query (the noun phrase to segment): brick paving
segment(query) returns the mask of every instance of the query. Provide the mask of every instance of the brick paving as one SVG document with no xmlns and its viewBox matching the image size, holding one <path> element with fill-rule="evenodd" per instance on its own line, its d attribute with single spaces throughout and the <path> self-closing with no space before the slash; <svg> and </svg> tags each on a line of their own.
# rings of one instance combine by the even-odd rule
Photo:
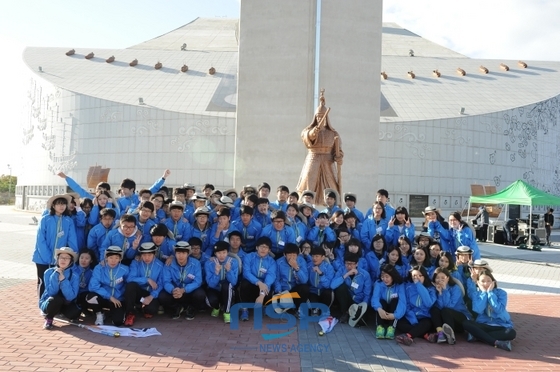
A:
<svg viewBox="0 0 560 372">
<path fill-rule="evenodd" d="M 555 247 L 538 252 L 517 250 L 513 248 L 481 243 L 481 252 L 494 269 L 499 285 L 509 292 L 509 309 L 518 333 L 510 353 L 478 343 L 467 343 L 459 335 L 457 345 L 434 345 L 418 339 L 412 347 L 399 346 L 393 341 L 375 339 L 373 327 L 352 328 L 347 325 L 337 325 L 332 332 L 322 337 L 318 336 L 319 325 L 313 324 L 306 330 L 300 329 L 288 336 L 275 341 L 263 341 L 259 330 L 252 330 L 253 322 L 240 323 L 240 331 L 232 330 L 219 319 L 211 318 L 208 313 L 199 313 L 193 322 L 182 319 L 174 321 L 162 316 L 150 320 L 138 319 L 136 327 L 155 327 L 164 335 L 145 338 L 112 338 L 72 326 L 55 323 L 56 329 L 50 332 L 42 330 L 42 320 L 38 312 L 35 285 L 35 269 L 30 260 L 34 244 L 36 226 L 29 225 L 32 214 L 0 207 L 0 239 L 3 243 L 0 248 L 0 311 L 2 324 L 0 335 L 3 346 L 0 350 L 0 371 L 238 371 L 441 371 L 455 370 L 560 371 L 560 355 L 556 346 L 556 335 L 560 333 L 560 251 Z M 321 352 L 262 351 L 279 346 L 318 345 L 323 345 Z M 265 324 L 275 323 L 266 318 Z"/>
</svg>

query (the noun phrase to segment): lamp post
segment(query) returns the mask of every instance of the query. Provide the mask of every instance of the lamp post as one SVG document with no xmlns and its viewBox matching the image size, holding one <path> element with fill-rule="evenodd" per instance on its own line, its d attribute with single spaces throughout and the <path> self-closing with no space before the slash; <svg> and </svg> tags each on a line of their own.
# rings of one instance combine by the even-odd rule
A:
<svg viewBox="0 0 560 372">
<path fill-rule="evenodd" d="M 9 170 L 9 188 L 8 201 L 8 205 L 10 200 L 11 194 L 11 183 L 12 173 L 12 169 L 9 163 L 7 166 Z"/>
</svg>

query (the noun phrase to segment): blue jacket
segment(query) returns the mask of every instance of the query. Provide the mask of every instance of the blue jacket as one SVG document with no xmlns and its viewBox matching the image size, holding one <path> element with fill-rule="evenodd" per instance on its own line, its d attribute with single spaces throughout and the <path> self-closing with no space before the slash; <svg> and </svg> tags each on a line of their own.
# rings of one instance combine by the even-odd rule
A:
<svg viewBox="0 0 560 372">
<path fill-rule="evenodd" d="M 207 223 L 207 224 L 202 231 L 198 226 L 198 224 L 194 223 L 196 224 L 191 225 L 190 236 L 193 237 L 197 237 L 201 239 L 202 243 L 201 251 L 204 252 L 210 252 L 212 248 L 210 244 L 210 239 L 209 235 L 212 227 L 210 223 Z"/>
<path fill-rule="evenodd" d="M 260 224 L 263 228 L 271 224 L 271 221 L 270 212 L 267 212 L 267 214 L 262 214 L 255 208 L 253 219 L 254 220 Z"/>
<path fill-rule="evenodd" d="M 388 220 L 390 220 L 392 216 L 396 215 L 395 214 L 395 208 L 393 208 L 390 204 L 386 203 L 384 207 L 385 211 L 385 218 Z M 367 212 L 366 211 L 365 219 L 371 218 L 369 217 L 373 215 L 373 208 L 369 208 Z"/>
<path fill-rule="evenodd" d="M 44 216 L 39 222 L 38 226 L 36 243 L 32 261 L 37 264 L 48 265 L 55 265 L 56 259 L 54 255 L 55 249 L 67 246 L 78 252 L 78 245 L 74 222 L 67 216 L 59 216 L 49 214 Z"/>
<path fill-rule="evenodd" d="M 496 288 L 489 292 L 482 291 L 477 288 L 475 283 L 470 279 L 467 284 L 468 286 L 467 292 L 472 301 L 472 310 L 477 313 L 476 322 L 484 324 L 509 328 L 513 328 L 514 326 L 510 316 L 506 309 L 507 303 L 507 293 L 500 288 Z"/>
<path fill-rule="evenodd" d="M 187 222 L 183 221 L 183 218 L 181 218 L 176 222 L 169 218 L 165 222 L 166 227 L 174 234 L 174 241 L 188 241 L 191 237 L 191 225 Z"/>
<path fill-rule="evenodd" d="M 280 210 L 286 213 L 287 207 L 289 204 L 287 201 L 285 202 L 280 203 L 277 199 L 276 201 L 272 202 L 268 205 L 271 205 L 269 206 L 276 210 Z"/>
<path fill-rule="evenodd" d="M 119 263 L 115 268 L 110 268 L 106 263 L 103 267 L 100 263 L 95 268 L 89 284 L 89 291 L 96 293 L 105 299 L 109 300 L 112 295 L 114 297 L 120 301 L 124 300 L 125 289 L 129 274 L 129 268 L 126 266 Z"/>
<path fill-rule="evenodd" d="M 75 213 L 70 215 L 70 216 L 74 223 L 76 235 L 78 250 L 86 246 L 86 240 L 85 229 L 87 222 L 87 218 L 85 213 L 81 210 Z"/>
<path fill-rule="evenodd" d="M 219 241 L 224 241 L 229 243 L 229 239 L 228 237 L 229 233 L 233 232 L 234 231 L 238 231 L 237 226 L 230 222 L 228 229 L 225 231 L 221 231 L 218 238 L 215 237 L 216 232 L 218 227 L 217 223 L 213 225 L 211 229 L 208 237 L 209 239 L 209 247 L 211 248 L 209 252 L 207 252 L 208 254 L 212 253 L 211 250 L 212 250 L 214 245 Z"/>
<path fill-rule="evenodd" d="M 343 278 L 343 277 L 347 272 L 346 267 L 341 267 L 336 273 L 331 283 L 331 289 L 335 289 L 339 287 L 343 284 L 347 285 L 351 297 L 354 303 L 358 303 L 365 302 L 369 304 L 372 293 L 372 284 L 370 276 L 368 272 L 358 268 L 358 273 L 351 278 L 350 276 Z"/>
<path fill-rule="evenodd" d="M 334 205 L 334 206 L 330 208 L 328 207 L 322 210 L 321 209 L 321 213 L 327 213 L 329 217 L 331 217 L 335 211 L 340 210 L 342 209 L 336 205 Z"/>
<path fill-rule="evenodd" d="M 98 260 L 102 260 L 104 256 L 100 256 L 101 252 L 101 247 L 103 243 L 109 232 L 113 230 L 115 225 L 114 222 L 109 228 L 105 228 L 101 223 L 99 223 L 91 229 L 88 235 L 87 244 L 87 248 L 92 249 L 97 255 Z"/>
<path fill-rule="evenodd" d="M 277 277 L 277 267 L 276 262 L 269 254 L 263 258 L 260 257 L 257 252 L 253 252 L 246 255 L 243 260 L 243 277 L 251 283 L 255 284 L 260 281 L 266 284 L 271 292 L 272 290 Z"/>
<path fill-rule="evenodd" d="M 72 266 L 65 269 L 63 274 L 64 274 L 65 279 L 59 282 L 59 273 L 55 271 L 57 267 L 51 267 L 45 271 L 43 280 L 44 280 L 45 289 L 39 301 L 39 306 L 42 311 L 45 312 L 48 305 L 48 301 L 49 297 L 53 297 L 60 292 L 67 301 L 74 301 L 78 295 L 79 287 L 79 277 L 73 273 Z"/>
<path fill-rule="evenodd" d="M 306 240 L 312 241 L 314 246 L 320 246 L 324 242 L 335 242 L 337 238 L 335 233 L 333 229 L 327 226 L 322 231 L 319 227 L 315 226 L 313 228 L 309 229 Z"/>
<path fill-rule="evenodd" d="M 436 291 L 436 306 L 440 309 L 447 308 L 455 310 L 464 314 L 467 319 L 472 319 L 472 316 L 467 308 L 463 298 L 463 293 L 458 285 L 452 285 L 454 286 L 447 285 L 447 287 L 443 290 L 441 295 Z"/>
<path fill-rule="evenodd" d="M 130 266 L 130 270 L 128 278 L 128 282 L 133 282 L 138 284 L 145 290 L 149 291 L 151 296 L 156 300 L 160 292 L 163 288 L 164 270 L 164 264 L 155 258 L 149 265 L 140 260 L 133 260 Z M 148 284 L 148 279 L 151 279 L 156 282 L 158 288 L 154 289 Z"/>
<path fill-rule="evenodd" d="M 313 270 L 314 266 L 312 261 L 308 264 L 308 268 L 310 289 L 310 293 L 312 293 L 320 295 L 321 290 L 330 289 L 332 280 L 333 280 L 335 273 L 334 269 L 328 261 L 324 260 L 319 266 L 319 268 L 323 275 L 320 275 Z"/>
<path fill-rule="evenodd" d="M 473 251 L 473 260 L 482 258 L 481 257 L 479 249 L 472 231 L 468 225 L 465 225 L 460 231 L 452 228 L 446 229 L 437 221 L 433 221 L 428 224 L 428 231 L 433 238 L 436 232 L 440 234 L 440 242 L 442 245 L 442 250 L 450 252 L 454 257 L 457 248 L 462 245 L 470 247 Z"/>
<path fill-rule="evenodd" d="M 176 259 L 174 259 L 170 266 L 164 266 L 164 287 L 165 291 L 171 294 L 174 288 L 184 288 L 186 293 L 190 293 L 202 286 L 202 271 L 200 262 L 196 259 L 189 257 L 185 266 L 181 266 L 178 264 Z"/>
<path fill-rule="evenodd" d="M 371 218 L 366 218 L 362 224 L 360 232 L 360 240 L 362 243 L 366 252 L 369 252 L 371 249 L 371 245 L 372 241 L 376 234 L 382 234 L 384 237 L 388 226 L 388 222 L 386 219 L 382 219 L 378 222 Z"/>
<path fill-rule="evenodd" d="M 108 233 L 101 246 L 99 252 L 100 256 L 99 257 L 100 260 L 104 260 L 105 254 L 106 249 L 110 246 L 117 246 L 121 247 L 124 253 L 124 257 L 129 259 L 133 259 L 135 257 L 137 250 L 133 248 L 133 243 L 136 237 L 136 234 L 132 234 L 132 236 L 127 238 L 123 235 L 121 228 L 117 228 L 112 230 Z"/>
<path fill-rule="evenodd" d="M 217 258 L 213 257 L 207 260 L 205 264 L 205 276 L 208 287 L 215 289 L 220 291 L 222 282 L 226 281 L 233 286 L 237 285 L 239 274 L 239 264 L 236 258 L 227 256 L 224 261 L 218 263 L 222 266 L 220 271 L 217 275 L 215 271 L 216 266 Z M 227 262 L 229 262 L 231 266 L 230 270 L 228 272 L 224 267 Z"/>
<path fill-rule="evenodd" d="M 291 227 L 285 225 L 282 230 L 279 231 L 275 229 L 273 225 L 265 226 L 261 232 L 260 237 L 264 237 L 265 236 L 270 238 L 272 242 L 271 252 L 277 256 L 283 254 L 284 248 L 286 243 L 296 243 L 295 235 Z"/>
<path fill-rule="evenodd" d="M 397 308 L 393 314 L 394 314 L 396 320 L 400 319 L 405 315 L 407 307 L 407 301 L 405 289 L 405 284 L 395 284 L 389 287 L 387 287 L 383 281 L 379 280 L 374 283 L 375 284 L 371 301 L 371 306 L 375 312 L 382 307 L 381 300 L 385 300 L 388 304 L 394 298 L 398 298 Z"/>
<path fill-rule="evenodd" d="M 242 236 L 242 248 L 244 252 L 251 252 L 255 251 L 256 241 L 262 232 L 262 228 L 261 224 L 253 219 L 252 219 L 246 227 L 241 220 L 237 220 L 233 222 L 237 231 L 241 232 Z"/>
<path fill-rule="evenodd" d="M 356 221 L 357 223 L 360 222 L 360 223 L 364 221 L 365 217 L 363 213 L 355 207 L 350 209 L 351 208 L 345 207 L 344 210 L 345 213 L 349 211 L 352 211 L 356 216 L 358 221 Z"/>
<path fill-rule="evenodd" d="M 93 270 L 89 267 L 85 268 L 82 268 L 79 264 L 73 264 L 72 269 L 73 275 L 77 275 L 79 284 L 79 289 L 78 293 L 80 294 L 81 293 L 88 292 L 89 283 L 93 274 Z"/>
<path fill-rule="evenodd" d="M 406 225 L 395 225 L 387 229 L 385 235 L 385 239 L 389 247 L 394 246 L 398 246 L 398 240 L 400 236 L 406 236 L 413 243 L 415 236 L 415 226 L 411 223 L 410 227 L 406 227 Z"/>
<path fill-rule="evenodd" d="M 100 223 L 100 211 L 101 211 L 98 205 L 94 205 L 89 215 L 88 220 L 87 220 L 90 225 L 95 226 Z M 116 214 L 115 221 L 117 221 L 120 217 L 118 209 L 113 207 L 113 204 L 108 202 L 105 208 L 103 209 L 111 209 L 115 210 Z"/>
<path fill-rule="evenodd" d="M 136 208 L 137 208 L 140 203 L 139 197 L 135 192 L 129 197 L 121 197 L 116 200 L 119 206 L 120 210 L 122 214 L 130 213 Z M 149 188 L 152 194 L 157 193 L 164 184 L 166 179 L 160 178 Z"/>
<path fill-rule="evenodd" d="M 308 228 L 307 227 L 304 223 L 299 220 L 291 220 L 290 223 L 289 227 L 291 227 L 294 232 L 295 240 L 296 244 L 300 244 L 301 242 L 305 240 L 308 232 Z"/>
<path fill-rule="evenodd" d="M 380 276 L 380 266 L 381 268 L 380 261 L 385 258 L 383 256 L 380 260 L 377 256 L 374 252 L 368 252 L 365 256 L 366 261 L 368 265 L 368 272 L 370 273 L 371 277 L 373 283 L 377 282 Z"/>
<path fill-rule="evenodd" d="M 344 255 L 336 255 L 335 259 L 331 262 L 332 266 L 336 273 L 338 271 L 341 269 L 345 269 L 345 266 Z M 358 263 L 358 268 L 369 274 L 369 268 L 368 263 L 365 257 L 360 257 Z"/>
<path fill-rule="evenodd" d="M 136 225 L 138 229 L 142 234 L 141 244 L 146 242 L 150 242 L 151 240 L 151 236 L 150 231 L 152 227 L 156 225 L 156 223 L 153 219 L 149 219 L 142 223 L 139 219 L 139 216 L 137 216 L 136 215 L 137 219 Z"/>
<path fill-rule="evenodd" d="M 198 258 L 191 254 L 190 256 L 188 257 L 199 261 L 201 268 L 202 277 L 203 285 L 205 282 L 205 268 L 206 262 L 212 257 L 210 256 L 204 252 L 201 251 L 200 257 L 198 257 Z"/>
<path fill-rule="evenodd" d="M 276 261 L 277 267 L 277 276 L 274 287 L 275 292 L 278 293 L 288 290 L 289 291 L 294 287 L 300 284 L 307 284 L 308 278 L 307 262 L 305 260 L 301 255 L 297 255 L 296 261 L 299 267 L 299 271 L 295 271 L 288 263 L 285 256 L 280 258 Z"/>
<path fill-rule="evenodd" d="M 426 288 L 422 283 L 418 282 L 419 283 L 408 283 L 405 285 L 405 289 L 407 297 L 407 306 L 406 317 L 409 322 L 413 325 L 418 323 L 418 318 L 431 318 L 430 309 L 434 304 L 436 300 L 436 292 L 433 286 Z"/>
<path fill-rule="evenodd" d="M 157 248 L 156 254 L 156 258 L 164 262 L 166 261 L 168 257 L 173 256 L 174 256 L 174 246 L 176 245 L 176 241 L 167 237 L 165 237 L 161 245 L 160 246 L 156 246 Z"/>
</svg>

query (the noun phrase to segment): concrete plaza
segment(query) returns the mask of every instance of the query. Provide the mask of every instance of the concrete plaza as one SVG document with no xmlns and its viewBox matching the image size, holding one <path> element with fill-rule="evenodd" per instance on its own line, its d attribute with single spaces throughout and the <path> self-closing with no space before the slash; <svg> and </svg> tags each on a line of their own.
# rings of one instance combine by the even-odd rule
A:
<svg viewBox="0 0 560 372">
<path fill-rule="evenodd" d="M 510 353 L 478 343 L 466 343 L 460 335 L 455 346 L 430 344 L 419 339 L 410 347 L 401 346 L 392 341 L 375 339 L 373 327 L 352 328 L 347 325 L 337 325 L 332 332 L 322 337 L 318 336 L 319 325 L 313 325 L 307 330 L 300 329 L 276 341 L 263 341 L 260 331 L 252 329 L 253 322 L 240 324 L 240 330 L 232 330 L 219 319 L 211 318 L 208 313 L 200 313 L 193 322 L 182 319 L 174 321 L 162 316 L 149 319 L 138 318 L 136 327 L 156 327 L 163 335 L 146 338 L 112 338 L 55 322 L 55 331 L 44 331 L 38 309 L 35 287 L 35 267 L 31 261 L 37 226 L 29 224 L 37 214 L 15 211 L 10 207 L 0 207 L 0 300 L 0 336 L 4 346 L 0 351 L 0 371 L 186 371 L 397 371 L 492 370 L 523 371 L 527 370 L 560 371 L 560 356 L 556 343 L 560 328 L 560 235 L 554 234 L 555 244 L 550 248 L 543 248 L 542 252 L 521 250 L 492 244 L 480 244 L 482 256 L 490 262 L 500 286 L 509 292 L 508 307 L 518 334 Z"/>
</svg>

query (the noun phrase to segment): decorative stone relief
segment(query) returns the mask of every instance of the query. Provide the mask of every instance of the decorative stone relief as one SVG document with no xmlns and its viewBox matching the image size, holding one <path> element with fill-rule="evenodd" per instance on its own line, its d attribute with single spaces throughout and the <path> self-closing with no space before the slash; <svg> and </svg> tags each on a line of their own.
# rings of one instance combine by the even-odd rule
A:
<svg viewBox="0 0 560 372">
<path fill-rule="evenodd" d="M 442 139 L 450 141 L 457 143 L 461 145 L 470 145 L 472 142 L 472 138 L 463 136 L 462 131 L 463 128 L 468 128 L 467 124 L 467 120 L 464 118 L 457 118 L 451 128 L 446 129 L 442 135 Z"/>
<path fill-rule="evenodd" d="M 161 126 L 156 120 L 151 118 L 150 114 L 150 110 L 144 109 L 137 109 L 137 116 L 139 124 L 138 126 L 134 126 L 131 128 L 133 134 L 143 136 L 147 136 L 161 131 Z"/>
<path fill-rule="evenodd" d="M 178 129 L 179 138 L 175 137 L 170 141 L 170 145 L 180 145 L 177 147 L 177 151 L 182 153 L 190 149 L 193 143 L 199 136 L 206 135 L 228 135 L 228 128 L 224 125 L 211 125 L 208 119 L 204 119 L 202 120 L 197 120 L 193 126 L 183 126 Z"/>
<path fill-rule="evenodd" d="M 113 122 L 122 122 L 123 113 L 119 111 L 112 111 L 106 110 L 101 116 L 100 118 L 102 122 L 108 123 Z"/>
<path fill-rule="evenodd" d="M 417 134 L 409 130 L 408 126 L 402 125 L 394 125 L 394 133 L 390 132 L 379 131 L 379 140 L 384 141 L 393 141 L 397 142 L 400 141 L 407 142 L 411 150 L 411 154 L 415 157 L 421 158 L 425 158 L 427 152 L 431 152 L 432 148 L 428 144 L 424 143 L 426 138 L 424 133 Z"/>
</svg>

